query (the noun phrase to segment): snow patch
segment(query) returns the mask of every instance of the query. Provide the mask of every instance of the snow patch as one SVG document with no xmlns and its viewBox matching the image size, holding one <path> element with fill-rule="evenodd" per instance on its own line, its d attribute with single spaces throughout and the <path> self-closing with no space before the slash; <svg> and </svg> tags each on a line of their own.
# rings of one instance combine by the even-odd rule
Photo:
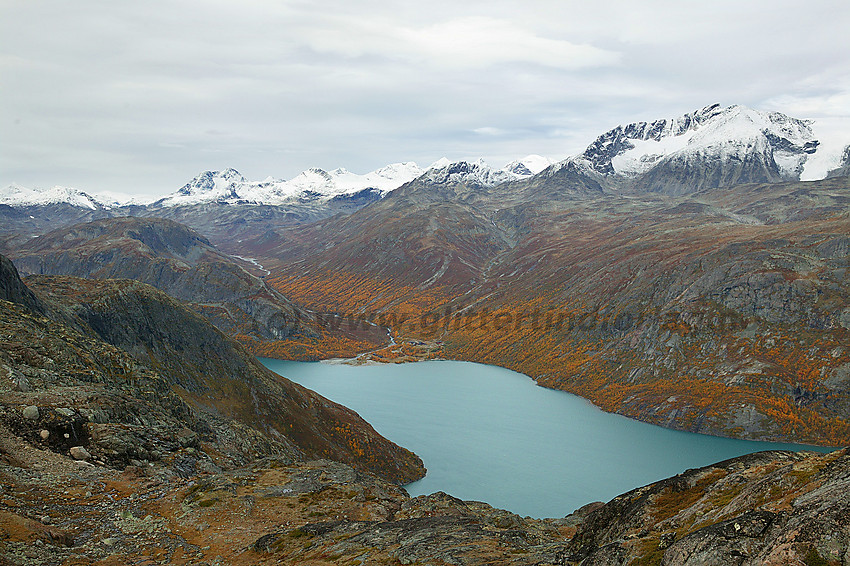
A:
<svg viewBox="0 0 850 566">
<path fill-rule="evenodd" d="M 633 148 L 614 156 L 611 161 L 614 169 L 617 174 L 628 176 L 633 176 L 644 173 L 650 169 L 660 160 L 670 154 L 683 150 L 694 136 L 695 130 L 690 130 L 681 135 L 664 137 L 658 140 L 653 139 L 643 140 L 630 140 Z"/>
<path fill-rule="evenodd" d="M 503 169 L 521 177 L 528 177 L 539 173 L 556 162 L 551 159 L 539 155 L 533 154 L 518 160 L 513 161 L 507 164 Z"/>
<path fill-rule="evenodd" d="M 829 172 L 843 165 L 846 148 L 850 145 L 850 118 L 827 123 L 816 120 L 812 125 L 812 129 L 820 143 L 815 153 L 808 158 L 803 167 L 800 179 L 804 181 L 824 179 Z"/>
</svg>

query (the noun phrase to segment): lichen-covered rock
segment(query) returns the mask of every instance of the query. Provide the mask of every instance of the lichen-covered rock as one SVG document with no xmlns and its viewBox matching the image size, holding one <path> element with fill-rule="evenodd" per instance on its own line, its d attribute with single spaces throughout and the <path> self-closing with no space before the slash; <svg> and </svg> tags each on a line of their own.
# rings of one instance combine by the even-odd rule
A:
<svg viewBox="0 0 850 566">
<path fill-rule="evenodd" d="M 804 563 L 808 556 L 816 556 L 828 563 L 842 563 L 850 549 L 850 458 L 846 449 L 824 455 L 783 452 L 765 452 L 737 458 L 699 469 L 624 494 L 590 513 L 578 526 L 578 531 L 569 544 L 572 559 L 585 566 L 623 564 L 636 560 L 668 566 L 747 566 Z"/>
</svg>

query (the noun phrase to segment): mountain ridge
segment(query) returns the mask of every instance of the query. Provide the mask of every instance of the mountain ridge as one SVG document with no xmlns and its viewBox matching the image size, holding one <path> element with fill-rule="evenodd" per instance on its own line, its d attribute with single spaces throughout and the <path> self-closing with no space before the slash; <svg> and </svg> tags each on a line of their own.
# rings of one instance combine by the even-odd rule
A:
<svg viewBox="0 0 850 566">
<path fill-rule="evenodd" d="M 20 208 L 38 205 L 64 203 L 92 209 L 110 209 L 133 205 L 152 207 L 172 207 L 216 202 L 233 204 L 274 205 L 296 204 L 300 201 L 330 200 L 373 190 L 379 198 L 422 175 L 429 175 L 439 183 L 449 179 L 488 186 L 530 178 L 549 167 L 576 163 L 592 175 L 600 175 L 616 183 L 640 177 L 665 164 L 673 169 L 687 167 L 689 171 L 699 166 L 706 167 L 706 160 L 751 160 L 750 166 L 737 175 L 720 173 L 712 185 L 700 184 L 701 189 L 743 182 L 775 182 L 787 180 L 817 180 L 832 176 L 850 164 L 850 138 L 839 145 L 832 140 L 825 146 L 813 128 L 813 121 L 793 118 L 779 112 L 764 112 L 737 105 L 723 107 L 716 103 L 677 117 L 619 125 L 600 135 L 582 153 L 555 161 L 536 155 L 514 160 L 500 169 L 491 168 L 481 160 L 474 161 L 441 159 L 424 169 L 412 162 L 393 163 L 360 176 L 340 167 L 330 171 L 311 167 L 287 181 L 269 177 L 262 181 L 248 181 L 234 168 L 204 171 L 173 193 L 144 202 L 120 202 L 113 198 L 101 198 L 78 190 L 61 187 L 40 191 L 11 184 L 0 193 L 0 203 Z M 651 180 L 635 185 L 638 190 L 664 190 Z M 686 175 L 682 174 L 676 183 L 684 185 Z M 652 178 L 662 176 L 657 170 Z"/>
<path fill-rule="evenodd" d="M 204 237 L 189 228 L 170 220 L 128 217 L 101 220 L 60 229 L 30 240 L 11 255 L 19 269 L 29 274 L 70 275 L 79 277 L 105 279 L 113 278 L 134 279 L 153 285 L 180 300 L 189 302 L 194 310 L 204 315 L 221 330 L 232 334 L 239 333 L 260 338 L 284 338 L 295 333 L 315 334 L 315 330 L 299 323 L 309 318 L 286 299 L 240 265 L 237 261 L 218 250 Z"/>
</svg>

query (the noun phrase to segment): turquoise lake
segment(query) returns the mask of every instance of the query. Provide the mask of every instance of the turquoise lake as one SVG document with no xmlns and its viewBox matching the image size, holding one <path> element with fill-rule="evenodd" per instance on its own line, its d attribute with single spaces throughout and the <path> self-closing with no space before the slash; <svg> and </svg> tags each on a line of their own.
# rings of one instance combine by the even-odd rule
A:
<svg viewBox="0 0 850 566">
<path fill-rule="evenodd" d="M 403 364 L 356 366 L 332 363 L 308 363 L 260 359 L 271 370 L 355 410 L 381 434 L 421 456 L 428 470 L 426 478 L 404 486 L 412 496 L 442 491 L 465 500 L 477 500 L 530 517 L 561 517 L 592 501 L 606 501 L 626 491 L 681 472 L 759 450 L 809 448 L 798 445 L 745 441 L 674 431 L 603 412 L 581 397 L 537 386 L 529 377 L 503 368 L 466 362 L 434 361 Z"/>
</svg>

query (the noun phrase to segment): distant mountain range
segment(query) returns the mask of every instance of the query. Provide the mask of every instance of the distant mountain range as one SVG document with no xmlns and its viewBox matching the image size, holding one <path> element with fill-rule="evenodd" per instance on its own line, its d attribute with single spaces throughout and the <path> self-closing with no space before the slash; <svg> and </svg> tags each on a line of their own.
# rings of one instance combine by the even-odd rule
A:
<svg viewBox="0 0 850 566">
<path fill-rule="evenodd" d="M 0 204 L 18 208 L 64 204 L 87 209 L 120 209 L 132 206 L 159 208 L 215 203 L 283 206 L 338 199 L 373 200 L 425 174 L 436 181 L 449 179 L 489 186 L 530 178 L 551 166 L 577 165 L 587 175 L 601 175 L 612 187 L 678 194 L 743 182 L 772 182 L 822 179 L 846 171 L 850 160 L 850 138 L 838 144 L 819 140 L 814 121 L 789 117 L 779 112 L 764 112 L 737 105 L 725 107 L 715 104 L 678 117 L 618 126 L 602 134 L 580 154 L 557 162 L 538 155 L 530 155 L 496 170 L 481 160 L 452 162 L 444 158 L 423 169 L 414 162 L 394 163 L 361 175 L 340 168 L 328 171 L 313 167 L 289 180 L 269 178 L 259 181 L 248 181 L 235 168 L 203 172 L 176 191 L 162 197 L 141 201 L 89 194 L 78 189 L 63 187 L 40 190 L 11 185 L 0 191 Z"/>
<path fill-rule="evenodd" d="M 0 217 L 5 221 L 0 230 L 0 249 L 3 249 L 4 234 L 14 233 L 18 237 L 43 233 L 54 228 L 103 218 L 123 216 L 152 216 L 171 219 L 188 225 L 216 240 L 246 234 L 255 236 L 271 228 L 313 221 L 340 213 L 347 214 L 381 198 L 393 190 L 423 175 L 436 179 L 462 179 L 486 186 L 529 178 L 551 164 L 551 160 L 534 155 L 512 162 L 502 169 L 493 169 L 481 160 L 473 162 L 452 162 L 443 158 L 424 170 L 413 163 L 392 164 L 361 176 L 339 168 L 329 172 L 319 169 L 310 169 L 287 181 L 278 180 L 248 181 L 235 169 L 229 168 L 222 171 L 205 171 L 171 194 L 144 202 L 90 194 L 77 189 L 62 186 L 40 191 L 13 184 L 0 191 Z"/>
<path fill-rule="evenodd" d="M 347 214 L 382 198 L 392 191 L 415 180 L 431 185 L 459 184 L 488 187 L 511 183 L 539 184 L 541 179 L 558 177 L 562 168 L 585 184 L 613 193 L 656 193 L 677 195 L 744 183 L 814 180 L 847 174 L 850 169 L 850 138 L 841 143 L 820 141 L 814 122 L 738 106 L 721 107 L 718 103 L 679 117 L 619 126 L 599 136 L 581 154 L 556 162 L 534 154 L 497 169 L 481 161 L 437 161 L 425 169 L 412 162 L 392 164 L 362 175 L 343 170 L 310 169 L 289 180 L 269 179 L 249 182 L 237 170 L 205 171 L 171 194 L 143 202 L 91 194 L 63 186 L 41 191 L 13 185 L 0 190 L 0 215 L 6 227 L 0 230 L 0 248 L 3 232 L 37 234 L 58 226 L 115 216 L 158 216 L 185 223 L 213 239 L 254 236 L 276 227 L 315 221 L 341 213 Z"/>
<path fill-rule="evenodd" d="M 552 160 L 536 155 L 532 155 L 511 162 L 502 169 L 494 169 L 481 160 L 473 162 L 452 162 L 444 158 L 424 169 L 412 162 L 390 164 L 374 171 L 361 175 L 339 168 L 329 172 L 318 168 L 308 169 L 288 181 L 271 178 L 260 181 L 247 181 L 237 170 L 230 168 L 220 171 L 204 171 L 178 190 L 165 196 L 142 201 L 114 195 L 95 195 L 73 188 L 57 186 L 46 190 L 32 189 L 13 184 L 0 191 L 0 204 L 18 208 L 64 204 L 86 209 L 119 209 L 135 206 L 158 208 L 186 206 L 213 203 L 240 205 L 295 205 L 307 202 L 353 199 L 367 195 L 378 198 L 427 172 L 440 171 L 456 173 L 460 167 L 479 182 L 488 186 L 532 176 L 552 164 Z"/>
</svg>

